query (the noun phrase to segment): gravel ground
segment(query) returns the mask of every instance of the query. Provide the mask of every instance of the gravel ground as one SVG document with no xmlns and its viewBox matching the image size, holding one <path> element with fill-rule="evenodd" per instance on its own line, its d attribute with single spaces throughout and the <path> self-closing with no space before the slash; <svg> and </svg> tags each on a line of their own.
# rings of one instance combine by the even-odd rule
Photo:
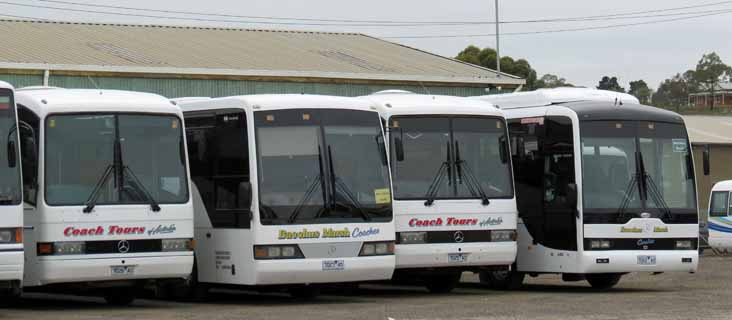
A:
<svg viewBox="0 0 732 320">
<path fill-rule="evenodd" d="M 107 320 L 118 319 L 301 319 L 337 320 L 356 319 L 609 319 L 732 319 L 732 272 L 732 258 L 706 256 L 702 260 L 698 274 L 672 273 L 658 275 L 642 274 L 626 275 L 615 289 L 603 292 L 593 291 L 585 282 L 563 283 L 558 276 L 547 275 L 528 279 L 523 290 L 512 292 L 493 291 L 480 287 L 475 276 L 466 274 L 463 285 L 450 294 L 434 295 L 419 287 L 408 287 L 385 285 L 364 285 L 359 289 L 346 292 L 329 292 L 313 301 L 301 302 L 280 294 L 263 294 L 244 292 L 215 292 L 208 303 L 184 303 L 139 299 L 130 307 L 111 307 L 98 298 L 43 294 L 26 294 L 19 303 L 0 309 L 0 319 L 103 319 Z"/>
</svg>

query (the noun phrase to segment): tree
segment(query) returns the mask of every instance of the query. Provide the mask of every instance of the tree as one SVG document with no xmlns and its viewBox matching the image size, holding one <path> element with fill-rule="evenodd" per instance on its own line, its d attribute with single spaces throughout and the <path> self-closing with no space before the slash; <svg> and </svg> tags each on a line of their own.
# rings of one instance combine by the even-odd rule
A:
<svg viewBox="0 0 732 320">
<path fill-rule="evenodd" d="M 652 93 L 652 91 L 644 80 L 638 80 L 636 81 L 630 81 L 630 87 L 628 93 L 634 96 L 639 99 L 642 104 L 648 104 Z"/>
<path fill-rule="evenodd" d="M 617 77 L 612 77 L 604 76 L 599 83 L 597 87 L 597 89 L 614 91 L 619 92 L 625 92 L 625 89 L 619 85 Z"/>
<path fill-rule="evenodd" d="M 546 74 L 539 78 L 536 82 L 535 86 L 537 89 L 544 88 L 570 87 L 573 87 L 573 84 L 567 83 L 565 78 L 562 78 L 556 75 L 550 74 Z"/>
<path fill-rule="evenodd" d="M 691 75 L 694 80 L 706 91 L 709 92 L 711 99 L 710 110 L 714 110 L 714 93 L 720 82 L 727 81 L 732 75 L 732 68 L 722 62 L 721 58 L 714 52 L 708 54 L 704 54 L 700 61 L 697 64 L 696 68 Z"/>
<path fill-rule="evenodd" d="M 501 71 L 505 73 L 517 76 L 526 79 L 525 89 L 532 90 L 536 88 L 537 74 L 526 59 L 521 59 L 515 60 L 509 56 L 501 56 Z M 456 57 L 457 60 L 481 66 L 487 68 L 497 70 L 497 52 L 491 48 L 485 48 L 481 49 L 475 46 L 471 45 L 460 52 Z"/>
<path fill-rule="evenodd" d="M 658 107 L 674 107 L 678 112 L 681 107 L 688 104 L 688 95 L 694 91 L 695 85 L 689 71 L 688 71 L 683 74 L 677 74 L 671 78 L 663 81 L 659 86 L 657 91 L 653 96 L 653 104 Z"/>
</svg>

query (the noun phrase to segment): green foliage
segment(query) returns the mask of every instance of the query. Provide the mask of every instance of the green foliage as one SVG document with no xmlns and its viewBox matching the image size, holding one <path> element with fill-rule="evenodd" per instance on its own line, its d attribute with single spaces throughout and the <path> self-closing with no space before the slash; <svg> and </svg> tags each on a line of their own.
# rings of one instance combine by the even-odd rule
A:
<svg viewBox="0 0 732 320">
<path fill-rule="evenodd" d="M 714 52 L 708 54 L 704 54 L 703 56 L 697 64 L 696 69 L 690 73 L 691 76 L 696 83 L 703 89 L 713 95 L 720 82 L 729 81 L 730 77 L 732 77 L 732 67 L 729 66 L 723 63 L 720 57 Z M 714 99 L 711 100 L 710 110 L 714 108 Z"/>
<path fill-rule="evenodd" d="M 535 84 L 536 89 L 545 88 L 570 87 L 573 87 L 573 85 L 567 82 L 565 78 L 562 78 L 556 75 L 550 74 L 546 74 L 539 78 L 536 82 L 536 86 Z"/>
<path fill-rule="evenodd" d="M 501 71 L 506 73 L 524 78 L 526 81 L 525 90 L 531 90 L 536 89 L 537 73 L 526 59 L 521 59 L 515 60 L 509 56 L 501 56 Z M 497 54 L 495 50 L 491 48 L 487 48 L 481 49 L 475 46 L 471 45 L 459 52 L 455 59 L 495 70 L 497 69 Z"/>
<path fill-rule="evenodd" d="M 651 94 L 652 96 L 652 91 L 644 80 L 638 80 L 636 81 L 630 81 L 630 87 L 628 93 L 634 96 L 639 99 L 642 104 L 648 104 L 650 100 Z"/>
<path fill-rule="evenodd" d="M 695 85 L 690 72 L 688 71 L 683 74 L 677 74 L 671 78 L 666 80 L 660 84 L 657 91 L 653 97 L 653 105 L 660 107 L 674 108 L 680 112 L 680 108 L 688 104 L 688 96 L 693 90 Z"/>
<path fill-rule="evenodd" d="M 604 76 L 599 83 L 597 87 L 597 89 L 614 91 L 619 92 L 625 92 L 625 89 L 619 85 L 617 77 L 612 77 Z"/>
</svg>

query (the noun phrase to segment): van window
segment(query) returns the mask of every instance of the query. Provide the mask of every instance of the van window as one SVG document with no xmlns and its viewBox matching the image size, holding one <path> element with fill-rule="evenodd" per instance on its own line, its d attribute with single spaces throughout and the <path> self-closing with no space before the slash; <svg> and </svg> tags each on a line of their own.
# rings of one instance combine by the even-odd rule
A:
<svg viewBox="0 0 732 320">
<path fill-rule="evenodd" d="M 729 192 L 725 191 L 716 191 L 712 193 L 712 197 L 710 202 L 709 217 L 720 217 L 728 215 L 728 204 Z"/>
</svg>

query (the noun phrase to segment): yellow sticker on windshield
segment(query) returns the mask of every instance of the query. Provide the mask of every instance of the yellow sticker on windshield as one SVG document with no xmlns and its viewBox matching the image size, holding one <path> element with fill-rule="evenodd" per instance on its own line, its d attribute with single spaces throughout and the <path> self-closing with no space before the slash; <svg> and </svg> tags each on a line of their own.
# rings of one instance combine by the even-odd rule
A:
<svg viewBox="0 0 732 320">
<path fill-rule="evenodd" d="M 171 127 L 174 129 L 178 128 L 178 120 L 174 120 L 176 119 L 172 120 Z"/>
<path fill-rule="evenodd" d="M 382 189 L 375 189 L 374 191 L 375 199 L 375 203 L 378 204 L 386 204 L 391 203 L 391 198 L 390 189 L 388 188 L 384 188 Z"/>
<path fill-rule="evenodd" d="M 56 122 L 55 119 L 51 119 L 49 122 L 49 126 L 50 128 L 54 128 L 56 126 Z"/>
</svg>

